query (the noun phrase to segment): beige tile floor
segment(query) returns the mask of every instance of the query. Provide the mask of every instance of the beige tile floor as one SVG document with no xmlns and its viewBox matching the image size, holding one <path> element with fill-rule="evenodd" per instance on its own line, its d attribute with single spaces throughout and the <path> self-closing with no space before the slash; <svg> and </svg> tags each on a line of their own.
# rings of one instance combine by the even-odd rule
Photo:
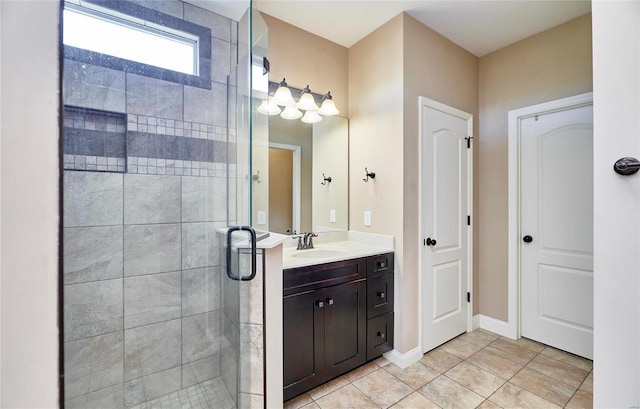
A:
<svg viewBox="0 0 640 409">
<path fill-rule="evenodd" d="M 461 408 L 505 408 L 592 408 L 593 362 L 524 338 L 514 341 L 483 330 L 477 330 L 458 337 L 424 355 L 421 361 L 403 369 L 383 358 L 376 360 L 295 398 L 285 402 L 284 409 L 389 408 Z"/>
</svg>

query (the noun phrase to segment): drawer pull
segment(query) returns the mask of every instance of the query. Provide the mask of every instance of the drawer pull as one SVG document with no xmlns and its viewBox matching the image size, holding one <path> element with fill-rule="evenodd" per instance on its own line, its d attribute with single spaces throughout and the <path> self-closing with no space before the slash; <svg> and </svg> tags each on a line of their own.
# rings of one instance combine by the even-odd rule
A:
<svg viewBox="0 0 640 409">
<path fill-rule="evenodd" d="M 330 298 L 329 297 L 326 301 L 329 306 L 333 305 L 334 304 L 334 300 Z"/>
<path fill-rule="evenodd" d="M 385 293 L 383 292 L 378 292 L 377 294 L 379 298 L 384 299 L 385 297 Z"/>
<path fill-rule="evenodd" d="M 381 338 L 382 339 L 386 338 L 385 337 L 385 333 L 383 332 L 377 332 L 377 336 Z"/>
<path fill-rule="evenodd" d="M 323 308 L 324 306 L 324 302 L 322 301 L 316 301 L 316 306 L 317 304 L 318 308 Z"/>
<path fill-rule="evenodd" d="M 386 267 L 386 263 L 384 262 L 377 262 L 377 266 L 378 268 L 382 268 Z"/>
</svg>

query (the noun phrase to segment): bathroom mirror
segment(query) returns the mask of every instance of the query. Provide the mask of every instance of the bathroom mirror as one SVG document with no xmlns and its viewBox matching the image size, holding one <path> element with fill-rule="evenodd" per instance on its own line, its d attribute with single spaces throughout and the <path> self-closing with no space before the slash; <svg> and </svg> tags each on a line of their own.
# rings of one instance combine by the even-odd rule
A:
<svg viewBox="0 0 640 409">
<path fill-rule="evenodd" d="M 321 122 L 314 124 L 307 124 L 297 120 L 287 120 L 275 115 L 269 117 L 269 142 L 268 225 L 270 231 L 286 234 L 305 232 L 326 232 L 348 230 L 348 118 L 333 116 L 325 116 Z"/>
</svg>

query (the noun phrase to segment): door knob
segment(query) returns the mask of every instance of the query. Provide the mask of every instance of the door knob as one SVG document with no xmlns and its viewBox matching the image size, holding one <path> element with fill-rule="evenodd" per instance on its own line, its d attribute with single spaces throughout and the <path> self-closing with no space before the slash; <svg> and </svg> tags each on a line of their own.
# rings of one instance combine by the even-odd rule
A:
<svg viewBox="0 0 640 409">
<path fill-rule="evenodd" d="M 436 245 L 436 241 L 435 239 L 427 238 L 426 241 L 426 245 L 429 246 L 434 246 Z"/>
<path fill-rule="evenodd" d="M 523 241 L 526 243 L 531 243 L 533 240 L 532 236 L 528 235 L 527 235 L 523 237 Z"/>
</svg>

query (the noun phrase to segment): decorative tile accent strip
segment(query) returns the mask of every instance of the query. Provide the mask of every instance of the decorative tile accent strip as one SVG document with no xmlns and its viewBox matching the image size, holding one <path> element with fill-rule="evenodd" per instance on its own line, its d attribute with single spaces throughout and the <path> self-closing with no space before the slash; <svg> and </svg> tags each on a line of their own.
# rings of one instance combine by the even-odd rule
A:
<svg viewBox="0 0 640 409">
<path fill-rule="evenodd" d="M 133 114 L 127 114 L 127 127 L 128 131 L 134 131 L 152 134 L 177 136 L 217 141 L 222 142 L 227 142 L 227 135 L 226 128 L 207 124 L 193 122 L 183 121 Z M 235 130 L 233 130 L 233 135 L 235 138 Z"/>
<path fill-rule="evenodd" d="M 227 170 L 227 164 L 202 161 L 191 161 L 129 156 L 127 159 L 127 165 L 128 173 L 165 175 L 188 176 L 226 177 L 228 172 L 231 176 L 235 175 L 235 164 L 230 164 Z"/>
<path fill-rule="evenodd" d="M 78 155 L 64 154 L 63 158 L 64 170 L 80 170 L 95 171 L 118 172 L 122 173 L 126 172 L 126 163 L 124 157 L 108 157 L 100 156 Z"/>
</svg>

